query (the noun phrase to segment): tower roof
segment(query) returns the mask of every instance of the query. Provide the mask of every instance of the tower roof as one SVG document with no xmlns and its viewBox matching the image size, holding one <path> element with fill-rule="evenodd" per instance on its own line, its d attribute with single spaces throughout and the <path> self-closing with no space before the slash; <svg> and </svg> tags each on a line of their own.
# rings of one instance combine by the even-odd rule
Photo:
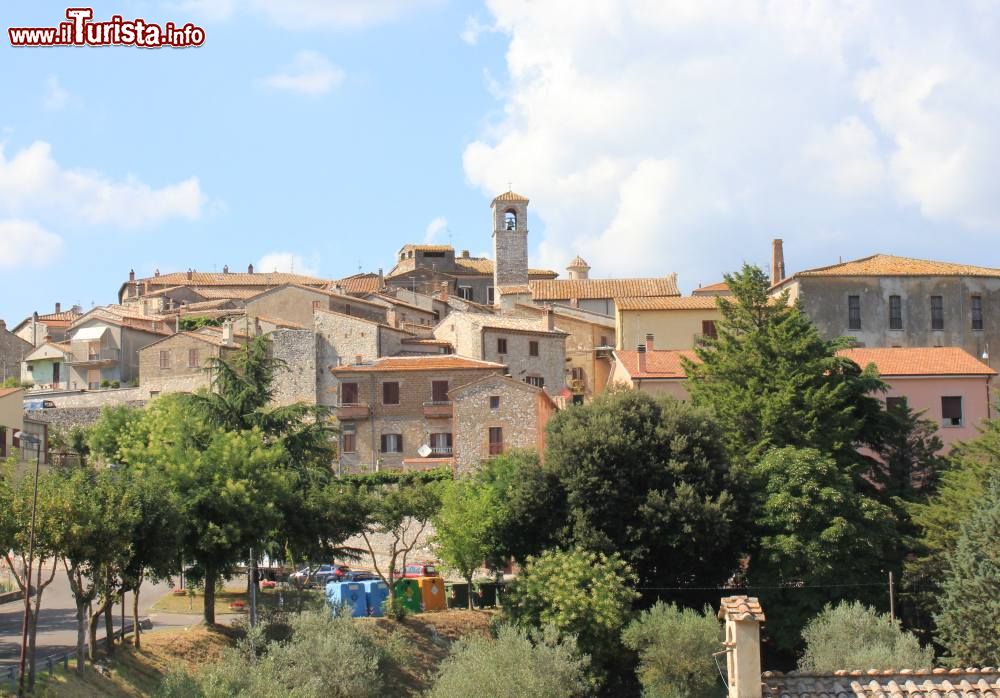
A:
<svg viewBox="0 0 1000 698">
<path fill-rule="evenodd" d="M 591 268 L 589 264 L 578 255 L 567 265 L 567 270 L 581 269 L 585 269 L 589 270 Z"/>
<path fill-rule="evenodd" d="M 507 202 L 528 203 L 529 199 L 526 197 L 509 190 L 495 197 L 490 205 L 496 204 L 498 202 Z"/>
</svg>

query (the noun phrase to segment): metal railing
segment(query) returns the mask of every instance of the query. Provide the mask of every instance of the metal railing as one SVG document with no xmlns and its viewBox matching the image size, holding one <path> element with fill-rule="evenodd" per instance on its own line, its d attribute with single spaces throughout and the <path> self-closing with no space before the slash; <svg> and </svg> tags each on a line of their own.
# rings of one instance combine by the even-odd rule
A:
<svg viewBox="0 0 1000 698">
<path fill-rule="evenodd" d="M 106 348 L 96 352 L 89 352 L 85 353 L 69 352 L 67 355 L 67 362 L 76 364 L 106 361 L 119 361 L 121 353 L 120 350 L 115 348 Z"/>
</svg>

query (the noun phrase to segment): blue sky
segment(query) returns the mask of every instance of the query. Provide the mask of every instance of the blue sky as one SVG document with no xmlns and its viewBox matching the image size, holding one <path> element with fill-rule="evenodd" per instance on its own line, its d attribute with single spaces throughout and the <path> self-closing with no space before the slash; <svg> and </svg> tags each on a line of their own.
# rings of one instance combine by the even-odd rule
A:
<svg viewBox="0 0 1000 698">
<path fill-rule="evenodd" d="M 767 264 L 771 237 L 784 237 L 789 271 L 879 252 L 1000 266 L 999 89 L 1000 6 L 993 0 L 954 3 L 753 2 L 587 2 L 492 0 L 486 4 L 440 0 L 151 0 L 95 4 L 95 16 L 197 23 L 207 31 L 204 47 L 180 50 L 123 48 L 16 48 L 0 42 L 0 317 L 11 323 L 56 303 L 110 303 L 128 271 L 242 269 L 251 262 L 334 277 L 389 266 L 403 243 L 429 239 L 480 253 L 490 250 L 489 200 L 508 185 L 532 198 L 529 219 L 533 265 L 560 269 L 579 252 L 600 276 L 678 274 L 684 292 L 748 261 Z M 3 26 L 53 26 L 64 18 L 65 3 L 5 2 Z"/>
</svg>

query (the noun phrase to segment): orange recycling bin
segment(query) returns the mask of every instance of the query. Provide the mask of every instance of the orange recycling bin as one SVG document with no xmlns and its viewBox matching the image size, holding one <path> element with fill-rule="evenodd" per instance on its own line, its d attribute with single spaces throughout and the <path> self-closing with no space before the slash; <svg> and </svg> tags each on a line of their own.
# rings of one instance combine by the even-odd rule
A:
<svg viewBox="0 0 1000 698">
<path fill-rule="evenodd" d="M 443 577 L 438 576 L 433 577 L 421 577 L 416 579 L 420 592 L 421 603 L 423 611 L 445 610 L 447 607 L 447 602 L 445 585 Z"/>
</svg>

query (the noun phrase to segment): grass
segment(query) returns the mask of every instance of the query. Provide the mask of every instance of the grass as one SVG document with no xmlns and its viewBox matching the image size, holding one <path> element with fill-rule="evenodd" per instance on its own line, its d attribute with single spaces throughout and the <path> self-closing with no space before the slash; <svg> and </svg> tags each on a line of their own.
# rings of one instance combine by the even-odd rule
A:
<svg viewBox="0 0 1000 698">
<path fill-rule="evenodd" d="M 155 612 L 203 615 L 204 607 L 204 594 L 198 590 L 193 597 L 188 595 L 175 595 L 171 590 L 155 602 L 150 611 Z M 230 608 L 230 604 L 243 603 L 245 609 L 249 608 L 250 600 L 245 588 L 227 588 L 215 594 L 215 607 L 217 615 L 246 614 L 246 610 L 235 610 Z M 261 589 L 257 595 L 257 602 L 260 608 L 279 608 L 282 598 L 287 608 L 295 608 L 298 601 L 298 590 Z M 322 592 L 315 590 L 304 590 L 302 594 L 303 606 L 309 606 L 322 599 Z"/>
</svg>

